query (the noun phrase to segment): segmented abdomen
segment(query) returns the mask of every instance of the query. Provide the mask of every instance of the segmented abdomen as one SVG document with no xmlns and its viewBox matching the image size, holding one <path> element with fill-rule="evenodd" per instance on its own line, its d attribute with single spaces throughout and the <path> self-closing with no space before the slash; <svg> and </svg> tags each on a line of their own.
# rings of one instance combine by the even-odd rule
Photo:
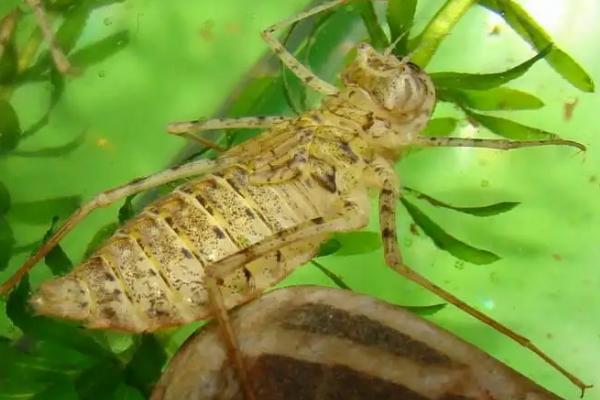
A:
<svg viewBox="0 0 600 400">
<path fill-rule="evenodd" d="M 178 187 L 174 192 L 150 205 L 125 225 L 87 260 L 65 277 L 44 283 L 32 301 L 37 311 L 43 314 L 84 321 L 88 327 L 119 329 L 136 332 L 151 331 L 167 326 L 176 325 L 205 318 L 211 313 L 205 283 L 205 275 L 220 260 L 270 238 L 278 233 L 308 220 L 326 215 L 326 202 L 322 200 L 329 195 L 317 183 L 296 179 L 272 185 L 249 185 L 247 172 L 236 166 L 219 174 L 213 174 Z M 312 258 L 326 236 L 321 235 L 302 242 L 289 244 L 275 252 L 264 255 L 237 269 L 223 279 L 222 291 L 227 308 L 244 302 L 273 285 L 287 275 L 290 270 Z"/>
</svg>

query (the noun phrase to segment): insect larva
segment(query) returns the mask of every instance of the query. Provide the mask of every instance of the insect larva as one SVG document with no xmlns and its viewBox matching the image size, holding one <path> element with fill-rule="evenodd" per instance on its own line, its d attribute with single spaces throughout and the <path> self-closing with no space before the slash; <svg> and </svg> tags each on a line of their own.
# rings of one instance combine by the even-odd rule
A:
<svg viewBox="0 0 600 400">
<path fill-rule="evenodd" d="M 569 140 L 516 141 L 419 136 L 433 110 L 436 100 L 434 85 L 427 74 L 407 59 L 399 59 L 391 54 L 391 47 L 381 54 L 367 44 L 358 45 L 356 58 L 342 73 L 343 86 L 339 89 L 320 79 L 293 57 L 273 35 L 277 29 L 341 4 L 344 0 L 335 0 L 270 27 L 263 32 L 263 37 L 285 64 L 310 87 L 326 96 L 320 107 L 296 117 L 243 118 L 238 120 L 216 120 L 171 125 L 171 133 L 187 135 L 190 131 L 226 127 L 264 127 L 265 133 L 224 153 L 215 161 L 202 160 L 189 163 L 102 193 L 78 210 L 0 289 L 4 294 L 83 218 L 92 211 L 135 193 L 186 177 L 199 176 L 150 205 L 126 224 L 89 258 L 64 277 L 43 284 L 31 302 L 39 313 L 83 322 L 89 327 L 145 332 L 215 316 L 222 326 L 232 354 L 236 354 L 235 336 L 228 322 L 227 310 L 258 296 L 286 276 L 292 269 L 313 257 L 319 246 L 331 233 L 362 229 L 368 222 L 370 189 L 379 191 L 380 224 L 386 263 L 396 271 L 513 339 L 540 356 L 583 390 L 586 386 L 528 340 L 448 293 L 402 263 L 396 235 L 396 203 L 401 193 L 393 166 L 407 146 L 435 147 L 446 146 L 484 147 L 504 150 L 543 145 L 565 145 L 584 149 L 583 145 Z M 241 356 L 234 356 L 239 375 L 244 374 Z M 247 380 L 242 376 L 242 383 L 250 399 Z"/>
<path fill-rule="evenodd" d="M 475 399 L 547 400 L 559 398 L 480 350 L 404 309 L 363 295 L 337 289 L 298 286 L 275 290 L 233 312 L 231 316 L 232 327 L 239 333 L 240 350 L 247 362 L 248 373 L 256 397 L 262 399 L 413 399 L 417 400 L 436 399 Z M 192 399 L 197 400 L 223 399 L 228 400 L 240 398 L 240 388 L 220 341 L 217 326 L 212 324 L 186 341 L 174 357 L 153 391 L 152 400 Z"/>
</svg>

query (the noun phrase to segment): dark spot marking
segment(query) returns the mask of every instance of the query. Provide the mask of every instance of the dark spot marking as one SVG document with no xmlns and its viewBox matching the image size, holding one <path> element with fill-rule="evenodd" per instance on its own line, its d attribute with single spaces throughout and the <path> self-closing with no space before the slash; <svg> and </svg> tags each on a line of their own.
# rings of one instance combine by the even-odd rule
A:
<svg viewBox="0 0 600 400">
<path fill-rule="evenodd" d="M 222 286 L 224 283 L 224 279 L 220 277 L 217 277 L 216 280 L 217 285 Z"/>
<path fill-rule="evenodd" d="M 219 239 L 224 239 L 225 237 L 225 233 L 217 226 L 212 226 L 213 231 Z"/>
<path fill-rule="evenodd" d="M 156 276 L 157 274 L 153 269 L 149 269 L 148 271 L 148 275 L 152 276 Z"/>
<path fill-rule="evenodd" d="M 245 214 L 249 217 L 247 218 L 254 219 L 255 217 L 255 216 L 251 209 L 247 208 L 245 208 L 244 210 Z"/>
<path fill-rule="evenodd" d="M 245 267 L 243 267 L 242 270 L 247 283 L 249 283 L 251 281 L 252 277 L 252 273 Z"/>
<path fill-rule="evenodd" d="M 320 174 L 312 173 L 311 175 L 317 182 L 321 187 L 328 191 L 332 193 L 336 193 L 337 189 L 336 180 L 336 171 L 334 166 L 331 171 Z"/>
<path fill-rule="evenodd" d="M 281 262 L 283 257 L 282 256 L 282 252 L 279 250 L 277 250 L 276 253 L 276 260 L 279 264 Z"/>
<path fill-rule="evenodd" d="M 357 162 L 359 158 L 353 151 L 350 146 L 348 142 L 339 142 L 339 147 L 349 159 L 351 163 L 353 163 Z"/>
<path fill-rule="evenodd" d="M 136 184 L 145 180 L 145 178 L 143 177 L 139 177 L 137 178 L 136 178 L 130 181 L 129 184 L 132 185 Z"/>
<path fill-rule="evenodd" d="M 387 204 L 383 204 L 380 206 L 380 210 L 385 213 L 389 213 L 393 211 Z"/>
<path fill-rule="evenodd" d="M 110 281 L 112 281 L 110 282 L 115 281 L 115 277 L 110 273 L 109 272 L 105 272 L 104 276 L 106 280 Z"/>
<path fill-rule="evenodd" d="M 389 196 L 393 194 L 392 190 L 385 188 L 381 190 L 381 194 L 387 196 Z"/>
<path fill-rule="evenodd" d="M 391 238 L 394 236 L 394 232 L 389 228 L 387 227 L 382 230 L 382 236 L 387 239 Z"/>
<path fill-rule="evenodd" d="M 308 83 L 309 83 L 314 80 L 314 77 L 310 76 L 309 76 L 305 78 L 305 82 Z"/>
<path fill-rule="evenodd" d="M 189 250 L 187 248 L 183 247 L 182 246 L 181 251 L 185 258 L 191 259 L 193 256 Z"/>
<path fill-rule="evenodd" d="M 366 122 L 362 125 L 362 129 L 365 131 L 369 130 L 374 124 L 375 120 L 374 119 L 374 114 L 373 112 L 369 112 L 366 116 Z"/>
<path fill-rule="evenodd" d="M 318 225 L 324 223 L 324 219 L 321 217 L 316 217 L 318 218 L 313 218 L 312 221 L 313 223 Z"/>
<path fill-rule="evenodd" d="M 105 317 L 109 319 L 111 319 L 115 317 L 117 313 L 116 312 L 113 308 L 108 307 L 106 308 L 102 308 L 101 310 L 101 314 Z"/>
<path fill-rule="evenodd" d="M 210 207 L 205 199 L 200 195 L 196 195 L 195 197 L 198 202 L 208 213 L 212 215 L 213 214 L 213 210 L 212 207 Z"/>
</svg>

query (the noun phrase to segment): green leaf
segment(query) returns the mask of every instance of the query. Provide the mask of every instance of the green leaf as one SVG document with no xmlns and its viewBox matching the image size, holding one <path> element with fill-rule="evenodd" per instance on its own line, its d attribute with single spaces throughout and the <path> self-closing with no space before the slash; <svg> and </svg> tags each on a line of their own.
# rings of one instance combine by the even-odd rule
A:
<svg viewBox="0 0 600 400">
<path fill-rule="evenodd" d="M 11 205 L 11 201 L 10 194 L 5 186 L 1 180 L 0 182 L 0 216 L 6 214 L 9 209 L 10 209 Z"/>
<path fill-rule="evenodd" d="M 388 39 L 386 35 L 378 21 L 372 1 L 368 0 L 354 0 L 351 4 L 354 10 L 360 14 L 362 18 L 369 35 L 372 46 L 378 50 L 384 50 L 389 44 Z"/>
<path fill-rule="evenodd" d="M 558 135 L 541 129 L 527 126 L 508 119 L 492 116 L 479 114 L 466 110 L 465 111 L 470 120 L 480 124 L 495 134 L 513 140 L 541 140 L 558 138 Z"/>
<path fill-rule="evenodd" d="M 532 45 L 539 51 L 552 43 L 552 39 L 536 21 L 520 6 L 512 0 L 479 0 L 480 4 L 498 14 L 525 40 Z M 582 91 L 589 92 L 593 92 L 595 88 L 593 80 L 589 75 L 579 64 L 563 51 L 554 47 L 547 56 L 546 60 L 552 68 L 571 84 Z"/>
<path fill-rule="evenodd" d="M 118 222 L 113 222 L 105 225 L 97 231 L 89 243 L 84 254 L 84 257 L 88 257 L 106 240 L 116 231 L 119 226 Z"/>
<path fill-rule="evenodd" d="M 339 276 L 328 269 L 321 264 L 316 261 L 312 260 L 311 263 L 323 273 L 338 287 L 342 289 L 351 290 L 351 289 Z"/>
<path fill-rule="evenodd" d="M 60 379 L 55 379 L 53 383 L 48 386 L 48 387 L 31 398 L 31 400 L 79 400 L 79 397 L 71 380 L 64 378 L 58 378 Z"/>
<path fill-rule="evenodd" d="M 39 120 L 32 124 L 27 130 L 23 132 L 23 137 L 28 137 L 36 133 L 48 124 L 50 117 L 52 111 L 64 93 L 65 87 L 65 81 L 63 75 L 55 69 L 51 69 L 49 75 L 49 81 L 52 87 L 48 106 L 46 111 Z M 61 146 L 57 148 L 50 148 L 39 150 L 40 156 L 55 156 L 57 152 L 62 152 L 59 155 L 67 153 L 62 149 L 66 146 Z M 27 155 L 28 152 L 21 151 L 16 153 L 19 155 Z M 35 155 L 37 152 L 29 152 L 30 155 Z M 70 150 L 67 146 L 66 150 Z"/>
<path fill-rule="evenodd" d="M 459 121 L 455 118 L 446 117 L 444 118 L 437 118 L 429 120 L 428 124 L 425 128 L 421 133 L 421 135 L 428 136 L 447 136 L 451 134 L 455 130 L 457 126 Z"/>
<path fill-rule="evenodd" d="M 72 140 L 62 145 L 58 146 L 41 148 L 42 149 L 28 151 L 26 150 L 16 150 L 11 153 L 12 156 L 25 157 L 46 158 L 61 157 L 66 155 L 72 152 L 78 148 L 84 143 L 86 135 L 83 133 Z M 38 129 L 32 129 L 23 134 L 32 134 Z"/>
<path fill-rule="evenodd" d="M 450 209 L 475 216 L 482 217 L 494 216 L 511 210 L 521 203 L 517 202 L 500 202 L 485 206 L 471 207 L 461 207 L 453 206 L 447 203 L 443 202 L 423 193 L 404 186 L 403 190 L 417 197 L 416 198 L 424 200 L 437 207 L 441 207 Z"/>
<path fill-rule="evenodd" d="M 12 230 L 9 224 L 4 217 L 0 215 L 0 272 L 6 269 L 11 258 L 13 253 L 14 247 L 15 242 Z"/>
<path fill-rule="evenodd" d="M 145 334 L 141 336 L 141 341 L 125 371 L 127 378 L 127 382 L 140 389 L 146 394 L 150 393 L 154 384 L 161 375 L 162 368 L 167 359 L 166 353 L 161 343 L 154 335 L 149 334 Z"/>
<path fill-rule="evenodd" d="M 144 400 L 146 397 L 139 390 L 135 388 L 122 383 L 117 388 L 113 396 L 113 400 Z"/>
<path fill-rule="evenodd" d="M 502 85 L 523 75 L 534 64 L 539 60 L 547 56 L 553 48 L 550 44 L 542 50 L 542 51 L 526 61 L 514 67 L 502 72 L 483 74 L 478 74 L 451 72 L 446 72 L 432 73 L 430 76 L 436 87 L 445 88 L 453 88 L 479 90 L 485 90 L 495 88 Z"/>
<path fill-rule="evenodd" d="M 72 63 L 78 67 L 85 68 L 100 63 L 124 48 L 129 42 L 129 32 L 124 30 L 118 32 L 98 41 L 84 47 L 74 52 L 69 58 Z"/>
<path fill-rule="evenodd" d="M 341 242 L 335 238 L 330 238 L 330 239 L 321 244 L 321 245 L 318 252 L 316 257 L 322 257 L 330 255 L 336 253 L 342 246 Z"/>
<path fill-rule="evenodd" d="M 417 0 L 388 0 L 388 4 L 386 16 L 391 33 L 391 42 L 395 41 L 398 37 L 403 36 L 395 46 L 393 52 L 396 56 L 401 57 L 408 53 L 407 47 L 408 43 L 409 33 L 412 26 L 417 4 Z"/>
<path fill-rule="evenodd" d="M 43 200 L 24 202 L 15 202 L 12 207 L 9 213 L 14 219 L 24 223 L 36 225 L 45 225 L 55 217 L 64 218 L 70 215 L 80 206 L 81 200 L 80 196 L 64 196 L 62 197 L 52 198 Z"/>
<path fill-rule="evenodd" d="M 18 117 L 11 104 L 4 100 L 0 100 L 0 154 L 13 150 L 18 144 L 21 134 L 21 130 Z"/>
<path fill-rule="evenodd" d="M 358 231 L 356 232 L 349 232 L 337 233 L 333 236 L 341 243 L 341 248 L 335 254 L 339 256 L 345 256 L 369 253 L 379 249 L 382 245 L 380 234 L 378 232 L 364 231 Z"/>
<path fill-rule="evenodd" d="M 447 303 L 440 303 L 432 305 L 424 306 L 401 306 L 402 308 L 415 314 L 421 316 L 430 316 L 436 314 L 447 306 Z"/>
<path fill-rule="evenodd" d="M 123 380 L 124 374 L 122 367 L 116 360 L 103 359 L 81 373 L 75 380 L 75 386 L 81 400 L 113 399 L 117 388 Z"/>
<path fill-rule="evenodd" d="M 435 52 L 441 43 L 448 35 L 450 31 L 475 2 L 475 0 L 448 0 L 436 14 L 428 24 L 415 43 L 416 48 L 412 52 L 411 57 L 412 61 L 423 68 L 427 65 Z"/>
<path fill-rule="evenodd" d="M 537 109 L 543 107 L 544 103 L 537 97 L 531 94 L 518 90 L 502 87 L 491 89 L 484 91 L 464 90 L 445 88 L 439 88 L 437 91 L 438 99 L 442 101 L 453 102 L 473 109 L 489 111 L 490 110 L 514 110 Z"/>
<path fill-rule="evenodd" d="M 123 205 L 120 209 L 119 208 L 118 215 L 119 223 L 122 224 L 128 220 L 133 216 L 134 216 L 135 212 L 134 208 L 132 204 L 132 201 L 136 194 L 132 194 L 134 195 L 127 196 Z"/>
<path fill-rule="evenodd" d="M 80 0 L 64 14 L 64 21 L 56 32 L 56 40 L 58 45 L 65 54 L 69 54 L 76 44 L 82 34 L 89 17 L 91 11 L 87 0 Z"/>
<path fill-rule="evenodd" d="M 457 239 L 450 235 L 414 205 L 406 200 L 405 198 L 401 198 L 401 201 L 409 213 L 416 224 L 422 229 L 425 234 L 431 238 L 437 247 L 445 251 L 462 260 L 479 265 L 490 264 L 500 259 L 500 257 L 493 253 L 486 250 L 479 249 L 469 245 Z"/>
<path fill-rule="evenodd" d="M 56 244 L 44 258 L 46 264 L 50 269 L 54 275 L 65 275 L 72 269 L 73 265 L 72 263 L 60 245 L 61 244 Z M 58 218 L 54 218 L 50 227 L 44 236 L 42 242 L 46 242 L 50 238 L 54 231 L 55 226 L 58 221 Z"/>
<path fill-rule="evenodd" d="M 0 84 L 7 84 L 13 81 L 16 75 L 17 71 L 17 54 L 14 43 L 12 40 L 5 44 L 3 53 L 0 59 Z"/>
</svg>

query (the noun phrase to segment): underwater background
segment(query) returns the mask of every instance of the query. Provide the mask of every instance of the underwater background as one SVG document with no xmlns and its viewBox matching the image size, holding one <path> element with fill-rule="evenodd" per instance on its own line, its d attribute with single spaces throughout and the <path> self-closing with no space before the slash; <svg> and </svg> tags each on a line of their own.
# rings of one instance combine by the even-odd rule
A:
<svg viewBox="0 0 600 400">
<path fill-rule="evenodd" d="M 138 0 L 104 1 L 81 18 L 76 9 L 67 18 L 79 19 L 73 53 L 104 40 L 105 46 L 78 57 L 86 67 L 79 76 L 64 78 L 64 89 L 51 78 L 36 78 L 12 88 L 6 83 L 0 93 L 14 108 L 22 136 L 16 146 L 5 147 L 0 155 L 0 279 L 4 280 L 22 263 L 49 228 L 54 216 L 66 217 L 81 202 L 106 189 L 165 168 L 198 151 L 198 147 L 165 132 L 168 122 L 218 115 L 292 114 L 280 85 L 271 86 L 281 72 L 271 56 L 258 63 L 268 50 L 259 35 L 260 30 L 305 8 L 309 2 L 304 0 L 246 2 L 239 0 L 212 2 Z M 533 94 L 545 104 L 530 103 L 527 110 L 489 112 L 583 143 L 588 149 L 584 154 L 570 147 L 540 147 L 507 152 L 483 149 L 428 149 L 412 151 L 397 166 L 402 184 L 455 206 L 478 206 L 508 201 L 520 203 L 508 212 L 483 218 L 432 205 L 422 200 L 410 200 L 447 233 L 474 247 L 492 252 L 501 258 L 484 266 L 468 262 L 438 248 L 399 203 L 399 231 L 405 262 L 458 297 L 532 340 L 562 365 L 587 383 L 600 386 L 600 216 L 600 129 L 596 121 L 600 102 L 584 79 L 577 89 L 542 60 L 506 86 Z M 481 73 L 504 71 L 534 56 L 536 52 L 497 15 L 480 6 L 473 6 L 449 33 L 425 69 L 429 72 L 450 71 Z M 397 304 L 415 306 L 435 305 L 442 302 L 435 296 L 407 281 L 385 266 L 381 250 L 370 234 L 349 239 L 339 252 L 317 259 L 351 288 Z M 81 388 L 85 379 L 95 380 L 96 361 L 65 350 L 66 343 L 48 344 L 34 363 L 0 365 L 0 399 L 54 398 L 40 393 L 54 385 L 59 387 L 56 398 L 66 398 L 56 382 L 76 382 L 72 398 L 94 398 L 103 388 Z M 570 55 L 597 83 L 600 78 L 600 55 L 598 51 L 600 4 L 594 0 L 567 1 L 522 0 L 517 2 L 545 29 L 558 47 Z M 425 317 L 472 343 L 564 398 L 574 399 L 580 394 L 572 384 L 533 354 L 450 305 Z M 316 33 L 310 64 L 332 83 L 354 43 L 369 38 L 358 14 L 345 8 L 335 13 Z M 144 340 L 127 335 L 93 332 L 93 339 L 125 361 L 135 354 L 141 366 L 153 360 L 159 367 L 194 328 L 187 327 Z M 101 228 L 117 221 L 122 202 L 95 212 L 60 244 L 66 255 L 75 264 L 82 258 L 90 241 Z M 135 366 L 114 375 L 109 398 L 139 398 L 152 385 L 148 377 L 157 375 L 132 372 Z M 434 116 L 459 119 L 452 136 L 492 137 L 481 125 L 475 128 L 453 104 L 440 103 Z M 312 265 L 305 265 L 280 285 L 313 284 L 336 286 L 333 281 Z M 7 299 L 0 299 L 0 344 L 19 340 L 21 333 L 6 313 Z M 419 1 L 412 31 L 420 33 L 444 1 Z M 51 270 L 42 262 L 29 274 L 32 288 L 52 276 Z M 293 47 L 314 30 L 300 23 L 289 44 Z M 0 129 L 11 124 L 7 112 L 0 109 Z M 50 107 L 47 121 L 29 135 L 22 134 L 44 118 Z M 586 393 L 586 399 L 600 399 L 600 387 Z M 298 98 L 298 84 L 290 77 L 290 91 Z M 377 233 L 376 208 L 368 230 Z M 28 30 L 24 29 L 16 44 L 28 42 Z M 254 133 L 245 132 L 235 135 L 235 142 Z M 51 1 L 57 9 L 70 0 Z M 152 194 L 135 198 L 142 204 Z M 309 93 L 309 104 L 317 100 Z M 141 381 L 140 389 L 131 383 Z"/>
</svg>

